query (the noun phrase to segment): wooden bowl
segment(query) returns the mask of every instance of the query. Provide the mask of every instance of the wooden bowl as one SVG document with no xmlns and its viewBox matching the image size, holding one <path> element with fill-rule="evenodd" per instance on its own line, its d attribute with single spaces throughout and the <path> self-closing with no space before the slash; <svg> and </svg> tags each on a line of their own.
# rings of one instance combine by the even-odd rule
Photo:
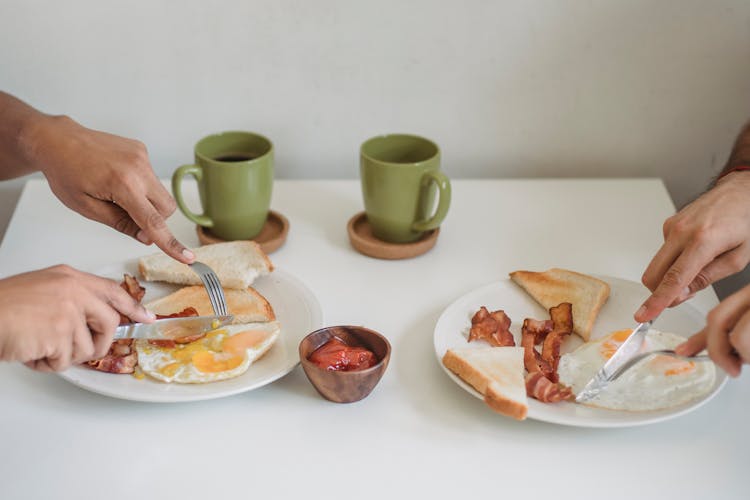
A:
<svg viewBox="0 0 750 500">
<path fill-rule="evenodd" d="M 309 380 L 315 388 L 324 398 L 337 403 L 346 403 L 358 401 L 368 396 L 380 380 L 388 365 L 391 349 L 390 343 L 384 336 L 372 330 L 358 326 L 333 326 L 320 329 L 309 334 L 300 342 L 299 349 L 300 360 L 303 368 Z M 366 369 L 357 371 L 338 371 L 326 370 L 314 364 L 308 359 L 311 353 L 335 336 L 352 346 L 360 346 L 371 350 L 379 361 L 376 365 Z"/>
</svg>

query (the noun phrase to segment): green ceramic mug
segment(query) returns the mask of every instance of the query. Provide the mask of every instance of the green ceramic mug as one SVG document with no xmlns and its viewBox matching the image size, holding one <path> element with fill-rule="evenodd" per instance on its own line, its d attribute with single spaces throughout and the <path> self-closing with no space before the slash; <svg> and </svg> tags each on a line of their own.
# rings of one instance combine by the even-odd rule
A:
<svg viewBox="0 0 750 500">
<path fill-rule="evenodd" d="M 180 166 L 172 175 L 172 189 L 178 206 L 187 218 L 199 225 L 208 228 L 215 236 L 227 240 L 250 239 L 260 233 L 269 212 L 273 180 L 273 146 L 270 140 L 258 134 L 247 132 L 231 131 L 205 137 L 197 143 L 194 150 L 195 164 Z M 181 187 L 185 175 L 192 175 L 197 181 L 203 214 L 197 214 L 191 211 L 184 202 Z"/>
<path fill-rule="evenodd" d="M 402 243 L 416 241 L 427 232 L 438 227 L 447 215 L 451 199 L 451 188 L 449 179 L 440 170 L 440 150 L 434 142 L 421 137 L 403 134 L 394 134 L 371 138 L 362 144 L 360 151 L 360 174 L 366 215 L 374 236 L 387 242 Z M 431 216 L 437 192 L 439 197 L 436 209 Z"/>
</svg>

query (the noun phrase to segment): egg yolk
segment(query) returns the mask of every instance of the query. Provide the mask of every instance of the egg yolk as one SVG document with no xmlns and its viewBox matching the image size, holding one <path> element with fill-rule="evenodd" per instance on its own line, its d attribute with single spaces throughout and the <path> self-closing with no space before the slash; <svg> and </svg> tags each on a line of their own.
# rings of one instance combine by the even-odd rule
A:
<svg viewBox="0 0 750 500">
<path fill-rule="evenodd" d="M 659 355 L 652 358 L 651 365 L 655 371 L 662 371 L 665 376 L 674 376 L 689 373 L 695 369 L 695 362 L 676 359 L 672 357 Z"/>
<path fill-rule="evenodd" d="M 215 373 L 230 370 L 239 366 L 243 361 L 243 356 L 234 356 L 227 353 L 215 353 L 208 351 L 203 351 L 195 354 L 192 358 L 192 362 L 196 369 L 205 373 Z"/>
<path fill-rule="evenodd" d="M 268 332 L 261 330 L 246 330 L 228 337 L 226 329 L 218 329 L 208 333 L 202 338 L 196 341 L 171 348 L 164 348 L 156 347 L 156 349 L 169 353 L 174 362 L 168 364 L 159 369 L 159 372 L 168 377 L 173 377 L 181 366 L 191 364 L 198 370 L 205 373 L 216 373 L 237 368 L 244 360 L 244 354 L 247 349 L 254 348 L 267 338 Z"/>
<path fill-rule="evenodd" d="M 614 354 L 619 346 L 629 337 L 633 330 L 619 330 L 610 334 L 602 344 L 600 348 L 600 354 L 606 359 L 610 359 Z"/>
</svg>

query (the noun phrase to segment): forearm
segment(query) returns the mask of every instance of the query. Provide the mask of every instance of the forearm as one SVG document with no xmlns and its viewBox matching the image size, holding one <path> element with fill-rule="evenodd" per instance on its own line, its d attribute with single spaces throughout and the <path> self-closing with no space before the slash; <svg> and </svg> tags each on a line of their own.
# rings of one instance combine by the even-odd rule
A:
<svg viewBox="0 0 750 500">
<path fill-rule="evenodd" d="M 25 103 L 6 93 L 0 91 L 0 181 L 29 174 L 39 169 L 34 160 L 35 143 L 33 139 L 35 130 L 42 124 L 51 117 L 40 112 Z"/>
</svg>

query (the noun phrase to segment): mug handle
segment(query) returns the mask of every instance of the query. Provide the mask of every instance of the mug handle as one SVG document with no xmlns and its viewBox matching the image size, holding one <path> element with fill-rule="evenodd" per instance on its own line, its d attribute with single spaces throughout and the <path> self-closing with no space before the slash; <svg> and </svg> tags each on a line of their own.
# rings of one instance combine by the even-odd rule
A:
<svg viewBox="0 0 750 500">
<path fill-rule="evenodd" d="M 182 165 L 174 173 L 172 177 L 172 188 L 176 203 L 185 216 L 190 220 L 201 226 L 210 228 L 214 225 L 213 220 L 204 214 L 195 214 L 186 205 L 183 198 L 181 188 L 181 184 L 184 176 L 192 175 L 199 184 L 202 180 L 203 172 L 199 165 Z"/>
<path fill-rule="evenodd" d="M 447 176 L 441 172 L 437 171 L 431 171 L 424 174 L 421 181 L 421 188 L 426 188 L 431 182 L 435 182 L 439 191 L 439 199 L 437 208 L 435 214 L 430 218 L 426 220 L 413 222 L 411 229 L 415 231 L 426 231 L 438 228 L 446 216 L 451 202 L 451 187 L 450 182 Z"/>
</svg>

